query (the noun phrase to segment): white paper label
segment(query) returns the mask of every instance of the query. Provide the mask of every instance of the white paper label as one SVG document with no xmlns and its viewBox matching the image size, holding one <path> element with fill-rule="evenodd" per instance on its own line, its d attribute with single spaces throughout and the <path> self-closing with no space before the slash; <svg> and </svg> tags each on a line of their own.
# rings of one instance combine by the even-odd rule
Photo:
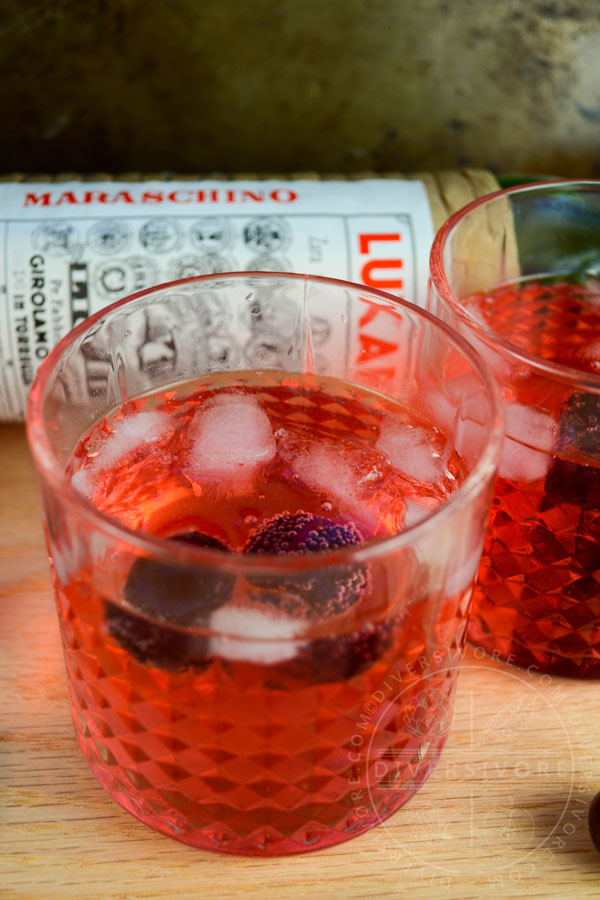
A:
<svg viewBox="0 0 600 900">
<path fill-rule="evenodd" d="M 37 370 L 49 351 L 71 328 L 92 313 L 132 293 L 160 283 L 197 275 L 234 271 L 285 271 L 334 277 L 382 289 L 424 306 L 429 256 L 434 230 L 426 189 L 420 181 L 366 179 L 358 181 L 226 181 L 9 183 L 0 185 L 0 292 L 0 384 L 0 421 L 23 420 L 28 391 Z"/>
</svg>

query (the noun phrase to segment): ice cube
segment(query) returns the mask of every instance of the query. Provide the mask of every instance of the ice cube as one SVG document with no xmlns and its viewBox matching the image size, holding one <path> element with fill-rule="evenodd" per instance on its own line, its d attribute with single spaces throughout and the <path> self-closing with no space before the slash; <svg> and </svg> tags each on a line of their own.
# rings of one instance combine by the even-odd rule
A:
<svg viewBox="0 0 600 900">
<path fill-rule="evenodd" d="M 88 499 L 92 498 L 94 491 L 94 485 L 91 467 L 80 469 L 74 472 L 71 477 L 71 483 L 77 492 L 84 496 Z"/>
<path fill-rule="evenodd" d="M 518 403 L 508 403 L 505 410 L 506 416 L 506 434 L 516 441 L 547 453 L 552 451 L 557 433 L 557 425 L 553 417 L 547 414 Z"/>
<path fill-rule="evenodd" d="M 506 434 L 503 443 L 499 467 L 499 475 L 510 480 L 530 482 L 545 476 L 552 461 L 551 452 L 554 447 L 558 429 L 555 421 L 551 416 L 517 403 L 506 404 Z"/>
<path fill-rule="evenodd" d="M 458 418 L 484 425 L 489 417 L 489 406 L 487 398 L 482 389 L 480 380 L 473 372 L 464 372 L 456 377 L 446 382 L 440 390 L 432 390 L 428 396 L 428 402 L 435 415 L 434 423 L 451 428 Z"/>
<path fill-rule="evenodd" d="M 431 410 L 434 423 L 444 428 L 452 436 L 457 453 L 466 460 L 471 468 L 479 458 L 485 446 L 487 435 L 486 426 L 490 417 L 489 403 L 481 387 L 481 380 L 473 372 L 464 372 L 446 383 L 441 388 L 430 391 L 427 397 L 427 403 Z"/>
<path fill-rule="evenodd" d="M 292 468 L 295 474 L 306 484 L 315 490 L 320 490 L 348 505 L 355 503 L 357 499 L 357 478 L 342 448 L 338 448 L 321 444 L 313 444 L 296 456 L 292 463 Z"/>
<path fill-rule="evenodd" d="M 443 426 L 449 430 L 453 428 L 458 412 L 455 402 L 448 397 L 445 390 L 432 389 L 427 396 L 427 404 L 430 408 L 433 421 L 438 425 Z"/>
<path fill-rule="evenodd" d="M 405 505 L 405 511 L 403 521 L 403 527 L 406 529 L 411 527 L 417 524 L 430 514 L 431 509 L 423 505 L 408 497 L 406 497 L 404 501 Z"/>
<path fill-rule="evenodd" d="M 171 427 L 171 422 L 167 414 L 155 411 L 137 413 L 115 423 L 114 430 L 102 446 L 95 460 L 92 469 L 97 470 L 105 469 L 115 464 L 132 452 L 142 446 L 158 442 L 166 435 Z"/>
<path fill-rule="evenodd" d="M 292 471 L 309 487 L 324 494 L 343 508 L 347 513 L 351 513 L 354 522 L 365 536 L 372 534 L 377 528 L 378 522 L 376 515 L 361 501 L 359 492 L 360 470 L 360 461 L 351 450 L 342 446 L 336 446 L 319 443 L 315 443 L 298 451 L 291 463 Z"/>
<path fill-rule="evenodd" d="M 388 458 L 393 467 L 407 476 L 421 482 L 435 483 L 443 478 L 445 468 L 441 455 L 424 428 L 391 421 L 384 421 L 381 426 L 380 435 L 375 447 Z"/>
<path fill-rule="evenodd" d="M 245 606 L 230 604 L 217 609 L 210 618 L 210 629 L 218 633 L 211 638 L 210 647 L 211 655 L 222 657 L 231 660 L 247 661 L 266 665 L 273 664 L 293 659 L 305 644 L 298 640 L 306 627 L 303 621 L 270 608 Z"/>
<path fill-rule="evenodd" d="M 199 410 L 192 424 L 193 441 L 185 465 L 185 472 L 193 478 L 221 478 L 229 479 L 237 475 L 243 478 L 253 474 L 258 467 L 271 461 L 276 454 L 276 446 L 269 418 L 256 400 L 246 395 L 232 393 L 221 396 Z"/>
</svg>

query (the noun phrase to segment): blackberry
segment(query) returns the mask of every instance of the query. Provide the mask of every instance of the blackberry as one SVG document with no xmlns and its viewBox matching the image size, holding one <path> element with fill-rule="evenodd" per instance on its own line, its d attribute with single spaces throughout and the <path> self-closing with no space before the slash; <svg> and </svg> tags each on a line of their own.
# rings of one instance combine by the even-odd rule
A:
<svg viewBox="0 0 600 900">
<path fill-rule="evenodd" d="M 353 523 L 341 524 L 313 514 L 301 511 L 292 515 L 286 512 L 275 516 L 258 526 L 249 537 L 244 548 L 244 553 L 274 554 L 278 555 L 292 553 L 302 554 L 336 549 L 361 543 L 363 539 L 361 534 Z"/>
<path fill-rule="evenodd" d="M 301 681 L 304 685 L 334 682 L 344 682 L 364 672 L 387 652 L 392 645 L 394 629 L 394 620 L 389 619 L 378 623 L 365 625 L 360 629 L 351 633 L 321 638 L 312 641 L 293 659 L 277 667 L 277 672 L 284 682 L 289 679 Z M 274 684 L 275 679 L 271 678 L 270 683 L 280 687 L 284 684 Z"/>
<path fill-rule="evenodd" d="M 361 564 L 341 564 L 336 566 L 300 573 L 283 573 L 275 575 L 249 575 L 248 582 L 255 588 L 260 589 L 260 595 L 255 599 L 273 603 L 290 615 L 312 618 L 328 618 L 346 611 L 359 601 L 369 586 L 368 566 Z M 244 554 L 264 554 L 301 556 L 363 544 L 363 536 L 352 522 L 342 523 L 301 511 L 294 514 L 286 512 L 277 515 L 258 526 L 250 535 L 243 549 Z"/>
<path fill-rule="evenodd" d="M 577 463 L 558 457 L 553 458 L 545 483 L 546 496 L 542 505 L 542 511 L 558 503 L 572 503 L 581 504 L 586 508 L 600 506 L 600 468 L 592 462 L 600 460 L 600 396 L 588 393 L 574 392 L 563 405 L 561 412 L 558 446 L 558 450 L 564 452 L 574 448 L 580 457 L 587 457 L 590 462 L 587 466 L 583 460 Z"/>
<path fill-rule="evenodd" d="M 120 645 L 142 664 L 167 670 L 176 671 L 191 667 L 201 670 L 207 668 L 211 661 L 209 653 L 209 641 L 205 636 L 189 634 L 165 624 L 155 624 L 110 602 L 105 602 L 105 619 L 109 633 Z"/>
<path fill-rule="evenodd" d="M 551 465 L 546 476 L 545 487 L 545 494 L 541 507 L 542 511 L 564 503 L 580 504 L 584 509 L 597 508 L 600 504 L 600 468 L 553 457 Z"/>
<path fill-rule="evenodd" d="M 366 625 L 358 631 L 348 634 L 318 639 L 310 643 L 306 653 L 306 667 L 310 669 L 311 680 L 315 683 L 343 681 L 354 677 L 367 669 L 388 650 L 392 641 L 393 631 L 392 622 L 388 621 Z"/>
<path fill-rule="evenodd" d="M 559 439 L 559 445 L 562 450 L 572 446 L 593 459 L 600 460 L 600 396 L 595 394 L 580 392 L 574 392 L 566 401 L 561 409 Z"/>
<path fill-rule="evenodd" d="M 211 661 L 207 658 L 208 640 L 201 636 L 187 633 L 181 629 L 202 623 L 212 611 L 227 602 L 231 595 L 235 577 L 212 567 L 198 565 L 192 568 L 170 566 L 158 561 L 141 557 L 132 566 L 124 588 L 124 597 L 130 609 L 126 609 L 108 601 L 105 602 L 105 617 L 109 633 L 140 662 L 166 669 L 180 669 L 191 665 L 205 667 Z M 170 539 L 227 552 L 227 546 L 218 539 L 199 532 L 193 532 L 174 536 Z"/>
</svg>

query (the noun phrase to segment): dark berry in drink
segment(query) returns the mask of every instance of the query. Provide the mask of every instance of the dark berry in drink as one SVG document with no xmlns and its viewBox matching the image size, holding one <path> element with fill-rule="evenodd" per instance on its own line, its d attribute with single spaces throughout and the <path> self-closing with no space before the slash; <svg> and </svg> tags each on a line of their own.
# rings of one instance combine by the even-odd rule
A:
<svg viewBox="0 0 600 900">
<path fill-rule="evenodd" d="M 600 396 L 595 394 L 580 392 L 574 392 L 564 404 L 561 410 L 559 440 L 559 446 L 562 451 L 572 447 L 593 459 L 600 460 Z"/>
<path fill-rule="evenodd" d="M 585 509 L 600 507 L 600 468 L 554 457 L 547 474 L 545 484 L 545 494 L 541 503 L 541 510 L 544 511 L 564 503 L 576 504 Z"/>
<path fill-rule="evenodd" d="M 322 638 L 312 641 L 295 662 L 295 671 L 309 683 L 343 682 L 363 672 L 384 655 L 391 645 L 393 634 L 393 622 L 389 620 L 378 623 L 371 623 L 352 633 Z"/>
<path fill-rule="evenodd" d="M 600 507 L 600 469 L 597 464 L 600 459 L 600 397 L 593 394 L 576 392 L 572 394 L 563 406 L 561 412 L 558 449 L 561 454 L 577 453 L 577 463 L 568 458 L 554 457 L 546 478 L 546 495 L 542 503 L 542 511 L 560 503 L 580 504 L 584 509 Z"/>
<path fill-rule="evenodd" d="M 338 523 L 311 513 L 300 511 L 294 514 L 285 512 L 275 516 L 257 527 L 249 537 L 244 549 L 245 553 L 272 554 L 306 553 L 336 549 L 361 543 L 363 539 L 361 534 L 353 523 Z"/>
<path fill-rule="evenodd" d="M 210 664 L 209 644 L 208 639 L 201 635 L 190 634 L 163 623 L 159 624 L 149 621 L 110 602 L 105 602 L 105 619 L 109 633 L 128 652 L 141 664 L 172 671 L 177 671 L 191 667 L 201 671 Z"/>
<path fill-rule="evenodd" d="M 230 599 L 235 577 L 214 566 L 175 567 L 155 560 L 141 557 L 132 565 L 124 590 L 124 598 L 128 605 L 128 610 L 111 602 L 105 602 L 105 614 L 108 630 L 115 639 L 139 661 L 149 665 L 175 670 L 191 666 L 206 666 L 208 642 L 202 635 L 186 632 L 186 628 L 205 625 L 209 614 Z M 217 538 L 197 532 L 191 532 L 174 536 L 170 539 L 227 553 L 228 547 Z"/>
<path fill-rule="evenodd" d="M 265 684 L 269 687 L 281 690 L 287 690 L 324 684 L 344 684 L 351 679 L 364 673 L 389 652 L 393 642 L 395 620 L 390 619 L 375 623 L 370 623 L 353 632 L 315 639 L 304 643 L 300 642 L 294 657 L 275 662 L 265 673 Z"/>
<path fill-rule="evenodd" d="M 289 614 L 305 616 L 309 618 L 329 617 L 345 612 L 358 602 L 368 588 L 369 578 L 367 565 L 340 564 L 322 569 L 315 568 L 309 571 L 274 575 L 253 575 L 248 578 L 253 587 L 261 589 L 261 599 L 275 604 Z M 285 512 L 275 516 L 259 525 L 250 535 L 243 549 L 244 554 L 305 556 L 362 544 L 363 536 L 353 522 L 337 522 L 303 511 L 292 514 Z"/>
<path fill-rule="evenodd" d="M 131 607 L 149 616 L 181 626 L 200 625 L 207 615 L 227 601 L 230 597 L 235 577 L 217 566 L 197 564 L 192 567 L 172 566 L 156 560 L 140 557 L 132 566 L 124 590 L 124 598 Z M 227 553 L 228 549 L 224 543 L 215 537 L 196 532 L 173 536 L 170 540 Z"/>
</svg>

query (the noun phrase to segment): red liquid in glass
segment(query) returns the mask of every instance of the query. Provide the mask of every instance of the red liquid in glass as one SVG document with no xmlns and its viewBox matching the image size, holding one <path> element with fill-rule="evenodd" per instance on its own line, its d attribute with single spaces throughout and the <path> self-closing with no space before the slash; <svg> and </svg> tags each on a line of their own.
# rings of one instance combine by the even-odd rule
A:
<svg viewBox="0 0 600 900">
<path fill-rule="evenodd" d="M 511 410 L 518 409 L 525 427 L 526 409 L 534 409 L 530 437 L 521 448 L 511 444 L 514 459 L 501 464 L 471 614 L 468 635 L 472 642 L 520 666 L 561 675 L 600 678 L 600 396 L 529 375 L 512 380 L 512 396 L 506 397 L 510 425 Z M 532 354 L 596 375 L 600 374 L 600 283 L 592 281 L 582 284 L 567 280 L 560 282 L 535 281 L 473 296 L 463 303 L 499 335 Z M 535 446 L 536 431 L 546 423 L 548 417 L 554 421 L 554 437 L 536 452 L 527 448 Z M 519 469 L 526 471 L 526 478 L 519 477 Z"/>
<path fill-rule="evenodd" d="M 253 855 L 293 853 L 333 845 L 365 831 L 397 810 L 429 776 L 443 745 L 449 724 L 457 663 L 461 653 L 470 586 L 462 586 L 454 596 L 431 596 L 423 590 L 424 566 L 409 549 L 386 563 L 370 564 L 366 588 L 349 612 L 315 625 L 322 637 L 290 652 L 274 653 L 251 641 L 209 644 L 202 636 L 194 640 L 206 657 L 183 665 L 167 656 L 170 648 L 181 646 L 179 633 L 161 652 L 165 660 L 143 659 L 143 647 L 130 648 L 108 624 L 108 604 L 88 563 L 64 583 L 56 571 L 58 605 L 76 730 L 85 757 L 98 780 L 123 807 L 152 827 L 195 846 Z M 454 455 L 445 453 L 445 436 L 384 397 L 334 380 L 283 373 L 230 373 L 133 402 L 91 429 L 75 449 L 69 469 L 79 490 L 85 490 L 97 506 L 134 528 L 167 537 L 196 529 L 239 551 L 256 525 L 286 510 L 354 523 L 365 539 L 394 533 L 450 496 L 464 475 Z M 262 462 L 222 478 L 195 457 L 199 445 L 197 414 L 231 392 L 257 403 L 268 418 L 277 449 L 270 458 L 267 435 Z M 390 421 L 417 426 L 428 441 L 419 458 L 434 480 L 421 479 L 398 469 L 377 446 L 383 424 Z M 154 440 L 136 443 L 123 424 L 149 411 L 167 418 L 139 420 Z M 124 564 L 118 558 L 104 564 L 111 584 L 127 581 L 133 559 Z M 229 603 L 253 601 L 248 583 L 238 578 Z"/>
</svg>

